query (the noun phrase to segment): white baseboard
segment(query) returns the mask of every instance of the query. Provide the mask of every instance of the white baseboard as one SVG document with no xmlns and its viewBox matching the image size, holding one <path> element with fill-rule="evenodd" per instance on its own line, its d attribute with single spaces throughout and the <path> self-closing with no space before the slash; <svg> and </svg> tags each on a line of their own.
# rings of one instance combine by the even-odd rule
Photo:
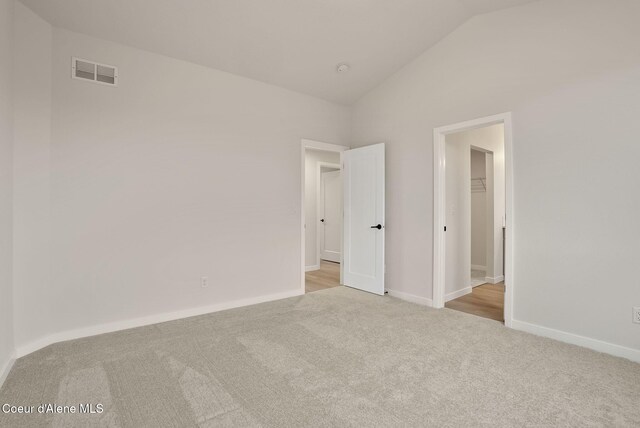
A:
<svg viewBox="0 0 640 428">
<path fill-rule="evenodd" d="M 445 297 L 445 302 L 452 300 L 470 293 L 472 292 L 472 287 L 466 287 L 466 288 L 450 293 L 446 294 Z"/>
<path fill-rule="evenodd" d="M 425 306 L 431 307 L 433 306 L 432 299 L 426 298 L 408 293 L 392 290 L 386 290 L 389 296 L 393 297 L 413 303 Z"/>
<path fill-rule="evenodd" d="M 0 388 L 1 388 L 5 381 L 15 362 L 15 353 L 10 356 L 10 357 L 8 361 L 0 368 Z"/>
<path fill-rule="evenodd" d="M 488 283 L 492 284 L 496 284 L 501 282 L 504 281 L 504 276 L 502 275 L 494 277 L 485 277 L 485 281 Z"/>
<path fill-rule="evenodd" d="M 16 358 L 22 357 L 54 343 L 123 330 L 169 321 L 175 320 L 241 307 L 303 295 L 304 291 L 298 289 L 286 292 L 231 301 L 218 304 L 149 316 L 133 319 L 108 323 L 72 330 L 55 333 L 16 347 Z"/>
<path fill-rule="evenodd" d="M 471 268 L 473 270 L 479 270 L 487 272 L 486 271 L 486 266 L 478 265 L 473 265 L 472 263 Z"/>
<path fill-rule="evenodd" d="M 320 269 L 320 265 L 313 265 L 311 266 L 305 266 L 305 272 L 313 271 L 318 270 Z"/>
<path fill-rule="evenodd" d="M 556 340 L 587 348 L 600 352 L 628 359 L 632 361 L 640 363 L 640 350 L 626 347 L 583 336 L 533 324 L 516 320 L 512 320 L 511 328 Z"/>
</svg>

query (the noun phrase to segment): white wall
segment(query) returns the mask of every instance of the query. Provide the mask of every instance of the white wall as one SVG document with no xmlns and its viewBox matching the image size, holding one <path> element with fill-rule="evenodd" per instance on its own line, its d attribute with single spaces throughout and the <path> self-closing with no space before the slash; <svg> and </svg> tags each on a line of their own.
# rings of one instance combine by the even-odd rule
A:
<svg viewBox="0 0 640 428">
<path fill-rule="evenodd" d="M 306 226 L 305 231 L 305 264 L 307 268 L 316 268 L 318 261 L 317 225 L 319 220 L 317 217 L 317 192 L 318 186 L 317 179 L 318 163 L 323 162 L 327 163 L 340 164 L 340 154 L 336 152 L 331 152 L 308 149 L 305 154 L 305 222 Z"/>
<path fill-rule="evenodd" d="M 631 322 L 631 306 L 640 304 L 640 293 L 636 264 L 640 257 L 638 213 L 640 209 L 640 171 L 636 166 L 640 153 L 640 144 L 635 143 L 640 132 L 640 25 L 640 2 L 633 0 L 546 0 L 475 17 L 364 97 L 355 105 L 353 133 L 355 146 L 381 141 L 387 142 L 387 288 L 427 298 L 432 296 L 432 244 L 433 180 L 433 128 L 506 111 L 513 111 L 514 165 L 514 316 L 520 327 L 542 332 L 539 326 L 640 350 L 640 326 Z"/>
<path fill-rule="evenodd" d="M 14 86 L 15 96 L 14 128 L 14 253 L 13 257 L 15 338 L 19 345 L 32 338 L 30 334 L 48 327 L 57 310 L 52 304 L 57 297 L 57 290 L 51 288 L 51 257 L 50 236 L 51 232 L 50 177 L 52 94 L 51 64 L 52 58 L 52 27 L 20 2 L 15 3 L 15 43 Z"/>
<path fill-rule="evenodd" d="M 445 172 L 446 194 L 445 201 L 446 217 L 445 252 L 446 256 L 445 267 L 445 302 L 460 296 L 459 291 L 470 292 L 470 233 L 470 175 L 469 168 L 470 148 L 468 144 L 463 144 L 451 140 L 457 135 L 448 136 L 445 148 L 446 167 Z"/>
<path fill-rule="evenodd" d="M 348 142 L 350 117 L 349 109 L 280 88 L 151 53 L 55 28 L 53 32 L 52 107 L 52 128 L 50 146 L 41 145 L 38 153 L 28 153 L 35 165 L 46 155 L 49 160 L 48 174 L 50 214 L 50 279 L 44 283 L 33 283 L 31 292 L 47 296 L 51 313 L 33 305 L 22 316 L 18 346 L 25 352 L 37 348 L 48 334 L 56 340 L 77 334 L 64 332 L 80 330 L 82 335 L 101 330 L 95 326 L 143 318 L 150 323 L 162 314 L 300 293 L 300 140 L 306 138 L 340 144 Z M 70 60 L 73 55 L 119 67 L 119 87 L 108 87 L 70 78 Z M 25 235 L 24 246 L 43 239 Z M 200 277 L 208 276 L 209 287 L 201 288 Z"/>
<path fill-rule="evenodd" d="M 14 354 L 13 319 L 12 264 L 12 208 L 12 155 L 13 133 L 13 92 L 12 88 L 13 66 L 13 18 L 14 0 L 0 0 L 0 386 L 7 373 L 8 365 Z"/>
<path fill-rule="evenodd" d="M 53 30 L 52 135 L 49 146 L 40 138 L 37 151 L 20 151 L 23 163 L 37 165 L 49 155 L 49 171 L 37 179 L 34 192 L 40 192 L 49 179 L 49 198 L 37 206 L 50 206 L 50 274 L 48 282 L 29 282 L 29 295 L 47 296 L 54 315 L 15 296 L 16 308 L 22 306 L 19 347 L 48 334 L 114 321 L 299 290 L 300 138 L 344 144 L 350 142 L 348 109 L 268 85 L 134 49 L 61 30 Z M 515 317 L 521 325 L 543 326 L 640 350 L 639 327 L 631 323 L 631 305 L 640 305 L 637 271 L 640 198 L 635 188 L 640 176 L 637 168 L 640 101 L 639 3 L 633 0 L 548 0 L 475 17 L 363 98 L 354 108 L 352 136 L 359 145 L 386 141 L 387 173 L 387 288 L 431 299 L 432 221 L 432 131 L 435 127 L 510 110 L 514 116 L 515 225 Z M 6 142 L 12 125 L 4 125 L 11 109 L 7 61 L 10 19 L 1 15 L 0 112 L 2 142 L 0 231 L 2 239 L 2 301 L 9 294 L 10 260 L 10 187 L 11 149 Z M 120 66 L 120 87 L 110 88 L 70 79 L 69 65 L 72 54 Z M 46 236 L 18 244 L 27 249 L 47 242 Z M 0 331 L 6 348 L 11 330 L 4 321 Z M 199 288 L 201 275 L 209 276 L 210 288 Z M 10 11 L 11 1 L 2 0 L 1 12 Z M 36 197 L 15 195 L 27 205 Z M 27 266 L 28 260 L 20 259 L 15 266 Z"/>
<path fill-rule="evenodd" d="M 506 181 L 504 165 L 504 125 L 502 127 L 499 137 L 503 143 L 498 147 L 502 152 L 502 160 L 498 159 L 498 165 L 495 164 L 493 152 L 485 152 L 485 159 L 486 189 L 485 200 L 485 208 L 486 210 L 485 219 L 493 219 L 493 221 L 486 221 L 485 230 L 486 254 L 486 280 L 492 283 L 496 283 L 504 280 L 503 257 L 504 259 L 504 238 L 503 227 L 506 223 Z M 502 186 L 496 190 L 495 176 L 497 172 L 499 175 L 498 179 L 501 180 Z M 495 190 L 501 193 L 497 195 L 502 198 L 496 206 Z"/>
<path fill-rule="evenodd" d="M 486 189 L 478 189 L 474 192 L 473 187 L 470 195 L 471 225 L 471 266 L 482 267 L 486 272 L 487 260 L 487 194 Z M 483 178 L 486 187 L 486 157 L 485 152 L 471 149 L 470 156 L 471 179 L 478 178 Z"/>
</svg>

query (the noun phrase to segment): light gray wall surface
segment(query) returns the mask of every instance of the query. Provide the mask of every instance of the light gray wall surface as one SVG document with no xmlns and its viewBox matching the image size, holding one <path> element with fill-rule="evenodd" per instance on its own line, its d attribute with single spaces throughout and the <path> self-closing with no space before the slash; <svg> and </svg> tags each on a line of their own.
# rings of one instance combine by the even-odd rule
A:
<svg viewBox="0 0 640 428">
<path fill-rule="evenodd" d="M 486 271 L 487 257 L 487 203 L 486 178 L 486 156 L 484 152 L 471 149 L 470 156 L 471 179 L 477 178 L 481 178 L 485 184 L 483 189 L 478 188 L 474 193 L 472 184 L 472 190 L 470 195 L 471 203 L 471 266 L 484 266 Z"/>
<path fill-rule="evenodd" d="M 433 128 L 511 110 L 514 122 L 514 318 L 523 322 L 640 350 L 639 326 L 631 323 L 631 306 L 640 306 L 640 291 L 635 267 L 640 256 L 639 173 L 640 95 L 640 3 L 633 0 L 545 0 L 473 18 L 361 99 L 352 109 L 237 76 L 60 29 L 52 29 L 19 6 L 16 34 L 34 34 L 21 45 L 51 58 L 50 84 L 46 59 L 40 69 L 24 70 L 35 61 L 20 54 L 11 68 L 12 1 L 0 0 L 0 113 L 2 146 L 0 170 L 1 303 L 0 362 L 11 345 L 11 330 L 16 330 L 16 345 L 24 347 L 49 335 L 121 321 L 298 290 L 300 277 L 300 138 L 352 146 L 386 142 L 387 206 L 386 288 L 428 299 L 432 296 Z M 72 55 L 119 66 L 120 84 L 116 89 L 69 78 Z M 10 80 L 13 67 L 29 78 L 43 72 L 32 86 Z M 20 241 L 12 248 L 11 216 L 35 210 L 15 224 Z M 14 155 L 10 145 L 14 116 L 21 145 Z M 18 282 L 12 297 L 11 276 L 15 266 Z M 11 177 L 12 159 L 24 166 Z M 209 288 L 200 288 L 200 276 L 209 277 Z M 11 298 L 21 314 L 12 317 L 10 304 Z M 12 100 L 24 97 L 14 115 Z M 20 115 L 32 107 L 34 115 Z"/>
<path fill-rule="evenodd" d="M 0 0 L 0 383 L 14 352 L 13 324 L 13 304 L 12 263 L 13 244 L 12 229 L 13 205 L 12 176 L 13 112 L 13 22 L 14 0 Z"/>
<path fill-rule="evenodd" d="M 387 288 L 429 299 L 432 295 L 433 151 L 433 128 L 507 111 L 513 112 L 514 202 L 514 317 L 518 321 L 640 350 L 640 326 L 631 322 L 631 307 L 640 304 L 637 264 L 640 254 L 640 223 L 637 219 L 640 204 L 637 136 L 640 132 L 640 25 L 640 2 L 629 0 L 546 0 L 473 18 L 361 99 L 354 107 L 353 147 L 384 141 L 387 145 Z"/>
<path fill-rule="evenodd" d="M 446 161 L 446 191 L 445 204 L 446 216 L 445 271 L 445 299 L 448 300 L 456 296 L 451 294 L 470 287 L 470 213 L 469 154 L 470 150 L 468 145 L 452 141 L 448 136 L 445 153 Z M 449 137 L 456 137 L 455 133 Z"/>
<path fill-rule="evenodd" d="M 15 98 L 14 125 L 14 246 L 14 299 L 15 337 L 16 343 L 21 344 L 33 338 L 32 333 L 46 331 L 55 323 L 51 320 L 59 314 L 55 303 L 57 299 L 75 300 L 75 296 L 68 295 L 52 286 L 52 250 L 50 239 L 52 233 L 51 214 L 51 129 L 52 107 L 52 81 L 50 65 L 52 61 L 52 27 L 19 2 L 15 3 L 15 48 L 14 86 Z"/>
<path fill-rule="evenodd" d="M 25 200 L 49 205 L 49 210 L 24 219 L 34 227 L 37 220 L 49 223 L 49 236 L 27 232 L 25 222 L 20 245 L 36 249 L 49 240 L 48 260 L 35 253 L 28 287 L 23 286 L 15 305 L 24 309 L 19 318 L 17 346 L 24 350 L 35 349 L 44 337 L 77 331 L 90 335 L 95 326 L 110 325 L 213 305 L 299 292 L 300 282 L 300 144 L 302 137 L 337 144 L 349 143 L 350 109 L 277 87 L 118 44 L 55 28 L 51 42 L 29 50 L 52 48 L 52 90 L 38 90 L 42 98 L 28 101 L 41 107 L 50 97 L 51 125 L 49 142 L 31 135 L 32 147 L 21 152 L 23 164 L 42 167 L 36 181 L 19 192 Z M 119 67 L 119 86 L 109 87 L 70 78 L 70 64 L 72 55 Z M 47 298 L 48 311 L 37 300 L 29 305 L 31 293 Z M 23 87 L 20 95 L 33 93 L 36 88 Z M 19 31 L 34 30 L 32 20 Z M 37 122 L 36 131 L 44 131 L 45 122 Z M 201 287 L 202 276 L 208 277 L 208 288 Z M 27 254 L 20 260 L 26 267 Z M 47 194 L 42 193 L 48 179 Z"/>
</svg>

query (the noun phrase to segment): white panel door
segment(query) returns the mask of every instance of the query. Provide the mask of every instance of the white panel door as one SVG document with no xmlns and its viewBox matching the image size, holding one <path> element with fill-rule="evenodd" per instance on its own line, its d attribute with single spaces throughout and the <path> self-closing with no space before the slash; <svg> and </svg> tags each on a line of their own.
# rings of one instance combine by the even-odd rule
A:
<svg viewBox="0 0 640 428">
<path fill-rule="evenodd" d="M 343 152 L 344 210 L 344 236 L 343 279 L 344 285 L 381 295 L 385 292 L 384 286 L 385 204 L 385 144 L 377 144 Z"/>
<path fill-rule="evenodd" d="M 335 262 L 340 262 L 341 254 L 342 224 L 342 179 L 340 170 L 324 172 L 321 175 L 320 202 L 319 206 L 320 210 L 320 259 Z"/>
</svg>

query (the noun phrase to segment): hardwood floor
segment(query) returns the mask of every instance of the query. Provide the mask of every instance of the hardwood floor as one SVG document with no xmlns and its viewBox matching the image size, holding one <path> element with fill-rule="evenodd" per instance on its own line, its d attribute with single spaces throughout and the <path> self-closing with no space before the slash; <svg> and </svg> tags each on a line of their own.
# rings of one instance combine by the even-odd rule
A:
<svg viewBox="0 0 640 428">
<path fill-rule="evenodd" d="M 305 292 L 308 293 L 338 286 L 340 286 L 340 264 L 326 261 L 321 261 L 320 269 L 318 270 L 306 272 L 305 277 Z"/>
<path fill-rule="evenodd" d="M 499 321 L 504 322 L 504 293 L 505 287 L 503 282 L 496 284 L 485 284 L 480 286 L 474 287 L 472 292 L 466 295 L 450 301 L 445 304 L 446 308 L 452 309 L 479 316 Z"/>
</svg>

